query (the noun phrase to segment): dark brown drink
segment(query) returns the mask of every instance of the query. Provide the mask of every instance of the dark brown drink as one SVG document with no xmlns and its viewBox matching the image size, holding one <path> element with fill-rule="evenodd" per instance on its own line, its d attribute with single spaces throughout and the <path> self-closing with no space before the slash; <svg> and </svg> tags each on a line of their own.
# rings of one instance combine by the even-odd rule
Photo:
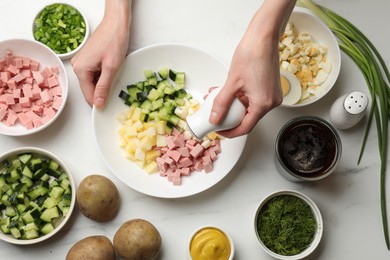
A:
<svg viewBox="0 0 390 260">
<path fill-rule="evenodd" d="M 284 127 L 278 137 L 277 146 L 277 153 L 280 161 L 285 169 L 293 174 L 306 178 L 315 178 L 328 173 L 330 169 L 332 169 L 339 157 L 340 143 L 339 137 L 333 128 L 323 120 L 315 117 L 304 117 L 293 120 Z"/>
</svg>

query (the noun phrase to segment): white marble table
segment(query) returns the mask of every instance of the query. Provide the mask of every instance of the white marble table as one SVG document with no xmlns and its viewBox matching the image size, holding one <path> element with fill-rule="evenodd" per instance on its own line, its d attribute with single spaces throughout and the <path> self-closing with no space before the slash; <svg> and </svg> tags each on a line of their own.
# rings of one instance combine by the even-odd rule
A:
<svg viewBox="0 0 390 260">
<path fill-rule="evenodd" d="M 207 224 L 216 224 L 229 231 L 235 242 L 237 259 L 245 260 L 258 259 L 270 259 L 257 243 L 253 228 L 253 216 L 259 201 L 270 192 L 285 188 L 298 190 L 308 195 L 316 202 L 323 214 L 325 229 L 321 245 L 309 259 L 388 259 L 390 254 L 385 245 L 381 223 L 379 188 L 379 161 L 375 128 L 371 133 L 361 165 L 356 164 L 364 131 L 365 121 L 350 130 L 339 131 L 343 145 L 343 154 L 337 171 L 330 177 L 314 184 L 298 184 L 287 181 L 277 173 L 273 160 L 274 143 L 277 132 L 286 121 L 299 115 L 315 115 L 329 119 L 329 106 L 339 96 L 353 90 L 367 91 L 363 78 L 359 71 L 347 56 L 343 55 L 341 73 L 336 86 L 323 100 L 308 108 L 290 110 L 279 108 L 269 113 L 249 136 L 242 158 L 228 176 L 216 186 L 198 195 L 180 199 L 160 199 L 141 194 L 124 185 L 110 172 L 101 159 L 92 135 L 91 122 L 91 109 L 84 100 L 69 61 L 64 62 L 70 79 L 70 91 L 67 105 L 58 121 L 42 132 L 26 137 L 14 137 L 0 136 L 0 153 L 21 146 L 38 146 L 52 151 L 65 161 L 73 173 L 77 184 L 88 174 L 97 173 L 110 177 L 117 185 L 123 200 L 120 213 L 113 222 L 99 224 L 86 218 L 78 210 L 74 214 L 71 221 L 61 233 L 48 242 L 26 247 L 11 245 L 0 241 L 0 259 L 63 259 L 71 246 L 77 241 L 89 235 L 103 234 L 112 239 L 116 230 L 124 221 L 134 218 L 144 218 L 150 220 L 159 230 L 164 240 L 160 259 L 177 260 L 186 259 L 186 248 L 190 234 L 198 227 Z M 171 0 L 160 1 L 150 0 L 135 0 L 132 36 L 130 44 L 131 51 L 150 44 L 165 42 L 173 42 L 187 44 L 203 49 L 228 64 L 232 54 L 252 15 L 262 1 L 206 0 L 191 1 Z M 390 67 L 390 34 L 387 27 L 390 22 L 390 2 L 386 0 L 365 1 L 361 0 L 330 1 L 320 0 L 323 4 L 349 19 L 361 29 L 374 43 Z M 45 4 L 53 1 L 1 0 L 0 5 L 0 40 L 17 37 L 31 38 L 30 29 L 34 14 Z M 104 1 L 86 0 L 81 1 L 69 0 L 64 2 L 74 3 L 86 12 L 92 29 L 96 27 L 103 14 Z"/>
</svg>

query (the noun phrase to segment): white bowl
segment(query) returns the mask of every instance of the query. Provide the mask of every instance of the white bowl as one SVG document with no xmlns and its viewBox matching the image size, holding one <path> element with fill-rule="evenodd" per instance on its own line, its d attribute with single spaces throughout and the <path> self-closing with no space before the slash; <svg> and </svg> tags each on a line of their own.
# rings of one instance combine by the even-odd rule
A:
<svg viewBox="0 0 390 260">
<path fill-rule="evenodd" d="M 324 97 L 333 87 L 337 79 L 340 72 L 341 62 L 341 52 L 336 37 L 322 20 L 310 11 L 304 8 L 296 7 L 292 13 L 289 20 L 295 27 L 297 33 L 303 32 L 308 33 L 311 35 L 314 41 L 322 46 L 327 47 L 327 59 L 332 65 L 331 71 L 325 81 L 320 86 L 321 90 L 316 95 L 312 95 L 306 99 L 292 105 L 282 104 L 281 107 L 303 107 L 314 103 Z"/>
<path fill-rule="evenodd" d="M 78 8 L 73 5 L 66 3 L 59 2 L 55 3 L 52 3 L 42 8 L 35 17 L 33 21 L 32 28 L 32 36 L 34 40 L 35 38 L 34 34 L 36 29 L 35 22 L 35 20 L 39 17 L 43 10 L 48 6 L 50 6 L 56 4 L 66 5 L 71 7 L 78 11 L 81 15 L 83 17 L 86 28 L 85 36 L 83 40 L 78 46 L 77 48 L 69 52 L 65 53 L 57 54 L 60 59 L 63 60 L 69 59 L 73 57 L 85 44 L 88 38 L 90 33 L 90 29 L 88 21 L 86 15 Z"/>
<path fill-rule="evenodd" d="M 12 136 L 22 136 L 32 134 L 41 131 L 50 125 L 59 117 L 65 106 L 68 95 L 68 77 L 62 62 L 52 50 L 43 44 L 34 40 L 22 39 L 11 39 L 0 42 L 0 57 L 4 58 L 8 50 L 11 50 L 15 56 L 20 56 L 27 57 L 39 62 L 40 64 L 39 70 L 42 71 L 46 67 L 55 67 L 59 70 L 57 76 L 62 93 L 61 95 L 62 101 L 60 106 L 52 118 L 41 125 L 31 129 L 28 129 L 17 122 L 13 126 L 8 126 L 0 121 L 0 134 Z"/>
<path fill-rule="evenodd" d="M 71 216 L 75 206 L 76 198 L 76 188 L 75 183 L 70 171 L 64 163 L 57 156 L 50 152 L 46 150 L 40 148 L 32 147 L 21 147 L 6 152 L 0 155 L 0 165 L 2 165 L 5 160 L 9 158 L 20 154 L 29 153 L 39 155 L 45 158 L 55 160 L 66 174 L 67 174 L 72 192 L 71 198 L 71 202 L 68 213 L 66 215 L 52 231 L 45 235 L 42 235 L 36 238 L 32 239 L 17 239 L 9 234 L 5 234 L 0 230 L 0 239 L 4 241 L 12 244 L 21 245 L 26 245 L 35 244 L 46 240 L 50 238 L 59 232 L 66 224 L 69 220 Z"/>
<path fill-rule="evenodd" d="M 218 227 L 211 225 L 207 225 L 199 228 L 195 231 L 192 234 L 190 238 L 188 247 L 187 252 L 189 260 L 190 259 L 192 259 L 191 252 L 191 248 L 192 242 L 194 238 L 200 231 L 208 229 L 214 229 L 222 233 L 226 238 L 229 244 L 230 248 L 230 253 L 227 259 L 225 260 L 233 260 L 235 251 L 233 239 L 231 237 L 228 232 Z M 215 242 L 208 240 L 213 238 L 210 237 L 209 239 L 208 239 L 204 237 L 203 236 L 202 242 L 201 244 L 207 247 L 207 246 L 212 248 L 212 244 Z M 209 259 L 213 259 L 215 258 L 211 258 Z M 219 258 L 217 259 L 221 259 L 223 258 Z M 210 243 L 210 244 L 207 243 L 211 242 Z"/>
<path fill-rule="evenodd" d="M 196 100 L 202 101 L 210 86 L 221 86 L 226 79 L 227 73 L 227 67 L 213 56 L 199 49 L 186 45 L 170 43 L 162 43 L 144 47 L 128 55 L 121 68 L 111 89 L 111 95 L 104 110 L 93 108 L 92 113 L 93 132 L 96 143 L 104 161 L 113 174 L 129 187 L 147 195 L 163 198 L 181 198 L 195 195 L 213 187 L 229 174 L 240 157 L 246 142 L 247 135 L 230 139 L 226 138 L 221 141 L 222 152 L 218 154 L 218 158 L 213 164 L 213 171 L 208 174 L 192 174 L 183 179 L 182 185 L 176 186 L 158 174 L 148 174 L 136 163 L 126 158 L 126 152 L 118 145 L 118 130 L 122 127 L 118 119 L 118 115 L 129 109 L 118 96 L 121 90 L 125 89 L 126 85 L 141 81 L 144 77 L 144 69 L 150 69 L 157 72 L 163 66 L 186 73 L 186 89 Z"/>
<path fill-rule="evenodd" d="M 296 260 L 305 258 L 309 255 L 316 249 L 319 244 L 322 237 L 323 231 L 323 222 L 321 214 L 318 208 L 314 202 L 310 198 L 304 194 L 300 192 L 291 190 L 281 190 L 272 193 L 265 197 L 261 202 L 257 209 L 255 214 L 254 225 L 254 229 L 257 239 L 264 250 L 266 252 L 271 256 L 277 259 L 286 260 Z M 269 249 L 262 241 L 258 232 L 257 221 L 258 223 L 258 217 L 264 205 L 271 199 L 280 195 L 290 195 L 295 196 L 301 199 L 307 203 L 311 207 L 312 213 L 313 213 L 317 223 L 317 229 L 314 235 L 314 237 L 310 245 L 304 250 L 300 254 L 290 255 L 289 256 L 278 254 Z"/>
</svg>

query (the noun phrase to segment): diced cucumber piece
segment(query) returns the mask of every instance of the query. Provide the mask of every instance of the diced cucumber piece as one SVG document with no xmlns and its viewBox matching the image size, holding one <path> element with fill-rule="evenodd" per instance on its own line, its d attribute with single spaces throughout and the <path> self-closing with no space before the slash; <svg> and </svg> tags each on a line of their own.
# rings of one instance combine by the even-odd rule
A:
<svg viewBox="0 0 390 260">
<path fill-rule="evenodd" d="M 52 207 L 54 208 L 46 209 L 41 213 L 40 219 L 46 222 L 50 222 L 53 218 L 56 218 L 60 216 L 59 212 L 57 207 Z"/>
<path fill-rule="evenodd" d="M 61 198 L 65 190 L 60 186 L 56 186 L 54 187 L 50 190 L 49 195 L 52 198 L 57 199 Z"/>
<path fill-rule="evenodd" d="M 169 72 L 169 78 L 173 81 L 177 80 L 176 79 L 177 72 L 174 70 L 170 69 Z"/>
<path fill-rule="evenodd" d="M 16 169 L 20 168 L 22 164 L 20 160 L 17 158 L 13 158 L 15 159 L 12 159 L 11 163 L 13 168 Z"/>
<path fill-rule="evenodd" d="M 60 201 L 56 198 L 51 197 L 47 197 L 44 202 L 43 201 L 42 208 L 44 208 L 49 209 L 54 207 L 58 205 L 58 201 Z"/>
<path fill-rule="evenodd" d="M 19 229 L 15 227 L 13 227 L 9 229 L 12 236 L 17 239 L 21 237 L 21 233 Z"/>
<path fill-rule="evenodd" d="M 62 211 L 64 216 L 66 216 L 68 213 L 70 209 L 70 207 L 68 206 L 64 206 L 63 208 L 62 206 Z"/>
<path fill-rule="evenodd" d="M 39 230 L 38 226 L 37 225 L 35 222 L 30 222 L 26 224 L 23 229 L 26 231 L 33 230 Z"/>
<path fill-rule="evenodd" d="M 50 160 L 48 168 L 49 167 L 51 169 L 56 171 L 59 167 L 59 164 L 54 160 Z"/>
<path fill-rule="evenodd" d="M 1 231 L 5 234 L 10 234 L 10 230 L 7 224 L 2 225 L 0 227 Z"/>
<path fill-rule="evenodd" d="M 145 78 L 147 79 L 151 78 L 155 78 L 156 77 L 155 73 L 151 70 L 145 70 L 144 73 Z"/>
<path fill-rule="evenodd" d="M 9 183 L 13 183 L 18 180 L 21 176 L 21 173 L 19 169 L 13 169 L 8 173 L 10 173 L 7 178 L 6 176 L 6 181 Z"/>
<path fill-rule="evenodd" d="M 21 162 L 21 163 L 26 164 L 27 164 L 30 159 L 32 158 L 32 154 L 30 153 L 27 153 L 19 155 L 19 157 L 18 157 Z"/>
<path fill-rule="evenodd" d="M 32 158 L 30 162 L 31 168 L 34 171 L 36 171 L 42 168 L 42 163 L 43 163 L 41 159 L 39 158 Z"/>
<path fill-rule="evenodd" d="M 34 222 L 35 218 L 31 215 L 31 211 L 27 211 L 22 217 L 22 218 L 24 222 L 24 223 L 28 224 L 26 223 Z M 39 215 L 40 217 L 40 214 Z"/>
<path fill-rule="evenodd" d="M 154 89 L 151 89 L 147 97 L 148 97 L 149 100 L 153 101 L 157 100 L 160 96 L 160 92 L 153 88 Z"/>
<path fill-rule="evenodd" d="M 38 170 L 34 172 L 33 177 L 33 179 L 37 180 L 42 178 L 42 177 L 47 171 L 47 169 L 45 168 L 42 168 L 38 169 Z"/>
<path fill-rule="evenodd" d="M 20 215 L 24 212 L 26 211 L 27 206 L 24 204 L 18 204 L 17 203 L 16 208 L 18 212 L 18 215 Z"/>
<path fill-rule="evenodd" d="M 33 200 L 34 200 L 40 196 L 44 195 L 48 192 L 48 188 L 41 186 L 39 186 L 37 187 L 32 190 L 27 194 L 30 199 Z"/>
<path fill-rule="evenodd" d="M 0 175 L 0 190 L 2 190 L 5 185 L 6 187 L 6 184 L 7 186 L 6 181 L 4 177 Z"/>
<path fill-rule="evenodd" d="M 179 123 L 180 119 L 181 118 L 175 115 L 171 115 L 171 116 L 168 121 L 168 122 L 174 124 L 172 125 L 177 126 Z"/>
<path fill-rule="evenodd" d="M 33 173 L 30 168 L 26 165 L 23 167 L 22 173 L 23 175 L 31 179 L 33 178 Z"/>
<path fill-rule="evenodd" d="M 11 206 L 7 206 L 5 211 L 5 215 L 9 217 L 13 217 L 16 216 L 17 212 L 14 207 L 10 205 Z"/>
<path fill-rule="evenodd" d="M 40 180 L 45 181 L 49 181 L 50 179 L 50 175 L 46 173 L 40 178 Z"/>
<path fill-rule="evenodd" d="M 185 81 L 185 73 L 181 72 L 176 74 L 175 83 L 178 84 L 184 85 Z"/>
<path fill-rule="evenodd" d="M 66 179 L 61 180 L 61 182 L 60 186 L 65 190 L 69 187 L 70 187 L 70 183 L 69 179 L 66 178 Z"/>
<path fill-rule="evenodd" d="M 151 111 L 152 109 L 153 111 L 158 109 L 162 107 L 164 102 L 165 101 L 161 98 L 159 98 L 153 102 L 152 103 Z"/>
<path fill-rule="evenodd" d="M 41 231 L 40 229 L 41 233 L 45 235 L 49 233 L 54 230 L 54 226 L 50 223 L 46 223 L 41 229 Z"/>
<path fill-rule="evenodd" d="M 169 74 L 169 69 L 165 67 L 163 67 L 158 70 L 158 75 L 163 79 L 167 79 Z"/>
<path fill-rule="evenodd" d="M 143 113 L 148 114 L 152 111 L 152 101 L 148 99 L 147 99 L 145 100 L 144 100 L 140 106 L 141 109 Z"/>
<path fill-rule="evenodd" d="M 39 237 L 39 233 L 38 230 L 32 229 L 28 229 L 30 230 L 25 230 L 25 232 L 23 236 L 24 239 L 32 239 L 37 238 Z"/>
<path fill-rule="evenodd" d="M 121 90 L 119 94 L 119 97 L 126 102 L 129 100 L 130 96 L 126 91 L 122 90 Z"/>
</svg>

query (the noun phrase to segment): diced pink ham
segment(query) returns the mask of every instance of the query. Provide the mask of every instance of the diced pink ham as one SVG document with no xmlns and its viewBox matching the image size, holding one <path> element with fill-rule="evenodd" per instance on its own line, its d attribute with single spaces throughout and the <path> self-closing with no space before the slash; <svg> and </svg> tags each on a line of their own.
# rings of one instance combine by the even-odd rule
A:
<svg viewBox="0 0 390 260">
<path fill-rule="evenodd" d="M 3 107 L 0 107 L 0 121 L 4 119 L 7 114 L 7 109 Z"/>
<path fill-rule="evenodd" d="M 189 157 L 190 155 L 189 148 L 185 146 L 183 147 L 178 147 L 177 150 L 181 155 L 183 157 Z"/>
<path fill-rule="evenodd" d="M 27 108 L 31 107 L 31 100 L 27 97 L 22 97 L 20 98 L 19 99 L 19 103 L 22 107 L 26 107 Z"/>
<path fill-rule="evenodd" d="M 206 173 L 210 173 L 213 169 L 213 166 L 211 162 L 203 162 L 203 167 Z"/>
<path fill-rule="evenodd" d="M 13 77 L 13 78 L 16 83 L 20 83 L 22 81 L 27 77 L 22 74 L 24 73 L 19 73 L 17 74 Z"/>
<path fill-rule="evenodd" d="M 52 76 L 53 74 L 52 70 L 48 67 L 45 67 L 42 71 L 42 76 L 46 78 L 48 78 Z"/>
<path fill-rule="evenodd" d="M 55 75 L 52 76 L 48 78 L 47 79 L 47 83 L 50 88 L 55 87 L 59 85 L 59 81 L 57 76 Z"/>
<path fill-rule="evenodd" d="M 55 66 L 51 67 L 46 67 L 40 72 L 40 63 L 27 57 L 15 56 L 11 51 L 7 51 L 4 57 L 0 59 L 0 121 L 6 125 L 11 126 L 19 123 L 27 129 L 36 128 L 50 121 L 61 107 L 63 103 L 62 98 L 62 88 L 60 85 L 58 77 L 59 69 Z"/>
<path fill-rule="evenodd" d="M 16 57 L 14 58 L 15 66 L 20 69 L 23 68 L 23 62 L 22 58 L 18 57 Z"/>
<path fill-rule="evenodd" d="M 32 60 L 30 60 L 29 64 L 31 72 L 32 71 L 38 71 L 40 66 L 40 63 L 36 61 Z"/>
<path fill-rule="evenodd" d="M 47 104 L 51 102 L 52 100 L 53 102 L 53 98 L 49 91 L 46 89 L 40 93 L 41 101 L 42 99 L 43 104 Z"/>
<path fill-rule="evenodd" d="M 202 144 L 197 143 L 199 144 L 196 144 L 194 148 L 190 151 L 191 156 L 195 158 L 199 157 L 203 152 L 204 150 L 203 146 L 200 145 Z"/>
<path fill-rule="evenodd" d="M 6 71 L 10 72 L 12 74 L 10 75 L 15 75 L 19 73 L 19 70 L 15 65 L 11 64 L 7 67 Z"/>
<path fill-rule="evenodd" d="M 180 151 L 179 153 L 177 150 L 169 150 L 168 153 L 169 157 L 173 159 L 176 162 L 178 162 L 181 157 Z"/>
<path fill-rule="evenodd" d="M 156 160 L 160 176 L 167 177 L 168 181 L 173 183 L 173 185 L 182 185 L 182 177 L 186 176 L 190 176 L 193 171 L 209 173 L 213 171 L 213 163 L 217 158 L 217 151 L 220 152 L 220 141 L 212 141 L 209 147 L 205 149 L 196 139 L 185 139 L 183 133 L 177 129 L 173 127 L 171 134 L 166 137 L 167 147 L 159 148 L 160 155 Z"/>
<path fill-rule="evenodd" d="M 168 148 L 171 149 L 175 149 L 177 147 L 174 141 L 174 136 L 167 136 L 166 139 L 166 143 Z"/>
<path fill-rule="evenodd" d="M 23 67 L 24 68 L 30 68 L 30 63 L 31 59 L 27 57 L 22 57 Z"/>
<path fill-rule="evenodd" d="M 190 166 L 193 165 L 193 161 L 188 157 L 184 157 L 182 158 L 178 161 L 180 168 L 185 168 Z"/>
</svg>

